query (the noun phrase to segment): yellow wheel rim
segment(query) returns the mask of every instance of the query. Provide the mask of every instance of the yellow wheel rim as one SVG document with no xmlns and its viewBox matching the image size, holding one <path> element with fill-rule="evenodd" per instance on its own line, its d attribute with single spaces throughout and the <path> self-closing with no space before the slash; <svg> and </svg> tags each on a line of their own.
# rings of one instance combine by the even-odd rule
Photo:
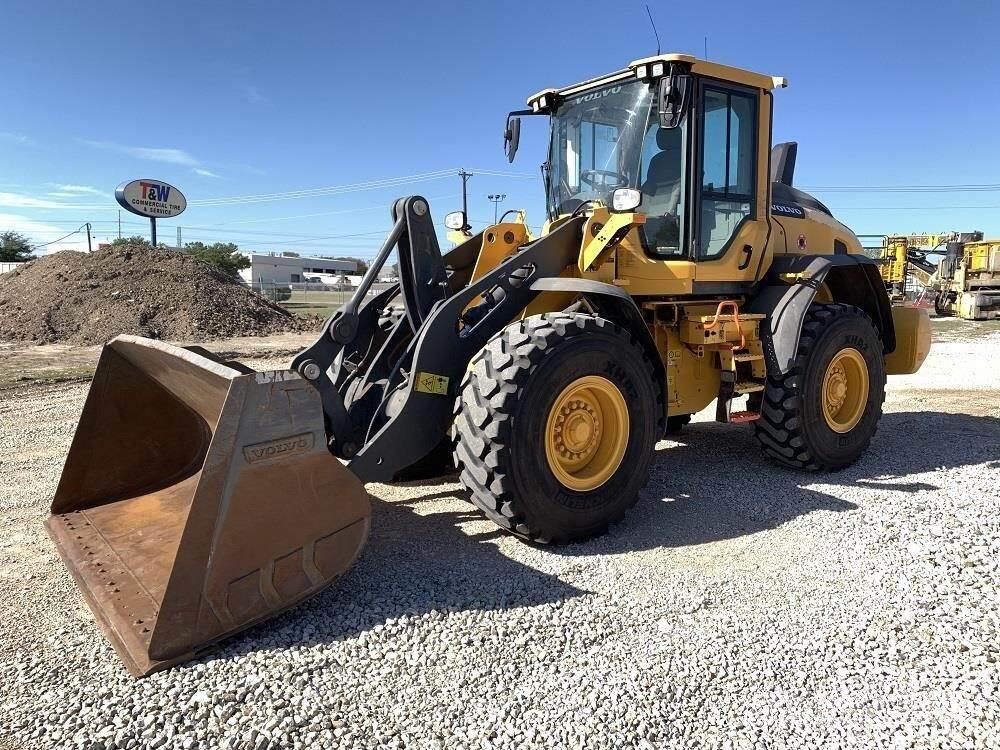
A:
<svg viewBox="0 0 1000 750">
<path fill-rule="evenodd" d="M 545 430 L 545 448 L 548 465 L 557 480 L 569 489 L 583 492 L 593 490 L 607 482 L 620 466 L 625 454 L 629 432 L 629 416 L 626 402 L 620 390 L 609 380 L 600 376 L 585 376 L 569 384 L 556 398 L 549 412 Z"/>
<path fill-rule="evenodd" d="M 862 355 L 857 349 L 846 347 L 838 352 L 829 363 L 823 380 L 822 393 L 824 417 L 828 426 L 837 433 L 846 433 L 855 427 L 862 418 L 867 404 L 869 391 L 869 377 L 867 365 Z"/>
</svg>

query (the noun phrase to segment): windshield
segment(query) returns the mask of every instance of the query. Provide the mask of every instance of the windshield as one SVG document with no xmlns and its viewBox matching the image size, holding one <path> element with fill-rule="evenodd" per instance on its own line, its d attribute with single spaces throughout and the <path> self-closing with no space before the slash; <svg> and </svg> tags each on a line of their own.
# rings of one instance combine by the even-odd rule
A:
<svg viewBox="0 0 1000 750">
<path fill-rule="evenodd" d="M 652 88 L 649 83 L 633 80 L 613 84 L 582 93 L 563 102 L 552 116 L 547 183 L 547 205 L 551 219 L 573 211 L 585 201 L 598 199 L 609 205 L 611 192 L 618 187 L 639 187 L 642 144 L 649 120 L 652 100 Z"/>
</svg>

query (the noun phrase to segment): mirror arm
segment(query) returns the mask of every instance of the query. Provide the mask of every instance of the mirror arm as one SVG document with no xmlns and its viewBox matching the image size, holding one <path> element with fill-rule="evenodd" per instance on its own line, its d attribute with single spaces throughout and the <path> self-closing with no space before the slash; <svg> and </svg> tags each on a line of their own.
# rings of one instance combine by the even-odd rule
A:
<svg viewBox="0 0 1000 750">
<path fill-rule="evenodd" d="M 519 142 L 520 122 L 520 117 L 524 116 L 548 114 L 548 112 L 537 112 L 531 109 L 512 111 L 508 113 L 504 133 L 504 146 L 507 157 L 509 163 L 512 163 L 516 154 Z"/>
</svg>

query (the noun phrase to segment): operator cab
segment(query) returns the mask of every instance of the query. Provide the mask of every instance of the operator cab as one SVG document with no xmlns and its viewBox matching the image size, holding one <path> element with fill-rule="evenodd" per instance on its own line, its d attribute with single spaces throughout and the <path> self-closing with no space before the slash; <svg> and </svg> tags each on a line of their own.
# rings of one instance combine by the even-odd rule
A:
<svg viewBox="0 0 1000 750">
<path fill-rule="evenodd" d="M 785 80 L 703 61 L 687 55 L 669 54 L 632 62 L 626 70 L 559 90 L 548 89 L 528 98 L 530 109 L 511 113 L 508 119 L 507 150 L 510 161 L 516 151 L 521 115 L 549 115 L 550 139 L 544 171 L 548 219 L 589 211 L 596 202 L 613 210 L 639 210 L 647 217 L 637 229 L 644 253 L 653 259 L 707 261 L 721 258 L 732 245 L 751 248 L 765 244 L 769 182 L 767 166 L 771 88 L 785 85 Z M 616 191 L 630 190 L 640 201 L 631 205 L 617 199 Z M 749 226 L 759 222 L 763 232 Z"/>
</svg>

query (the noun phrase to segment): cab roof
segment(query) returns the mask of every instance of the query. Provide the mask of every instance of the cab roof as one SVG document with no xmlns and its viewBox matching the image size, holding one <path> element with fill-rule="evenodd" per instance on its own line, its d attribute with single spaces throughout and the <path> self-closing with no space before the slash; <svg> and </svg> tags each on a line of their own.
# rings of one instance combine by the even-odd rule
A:
<svg viewBox="0 0 1000 750">
<path fill-rule="evenodd" d="M 694 56 L 681 53 L 666 53 L 633 61 L 624 69 L 562 88 L 548 88 L 530 96 L 527 101 L 530 106 L 545 94 L 555 94 L 561 97 L 574 94 L 580 91 L 603 84 L 637 77 L 637 70 L 644 66 L 650 71 L 656 63 L 668 64 L 674 61 L 689 64 L 693 74 L 724 80 L 743 85 L 768 90 L 787 87 L 788 83 L 786 78 L 766 75 L 747 70 L 700 59 Z"/>
</svg>

